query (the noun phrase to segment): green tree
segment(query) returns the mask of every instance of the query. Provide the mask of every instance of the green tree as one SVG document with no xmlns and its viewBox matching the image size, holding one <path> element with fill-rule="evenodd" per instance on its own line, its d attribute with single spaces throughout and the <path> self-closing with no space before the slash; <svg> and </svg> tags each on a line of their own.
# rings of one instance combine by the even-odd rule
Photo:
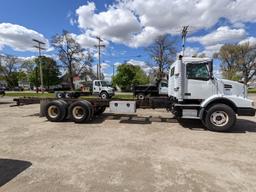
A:
<svg viewBox="0 0 256 192">
<path fill-rule="evenodd" d="M 35 63 L 37 63 L 30 75 L 30 81 L 33 85 L 37 87 L 40 86 L 40 72 L 39 67 L 40 61 L 42 65 L 43 77 L 43 82 L 45 86 L 49 89 L 50 86 L 55 85 L 59 83 L 60 79 L 59 80 L 60 72 L 58 66 L 55 60 L 49 57 L 41 56 L 43 57 L 37 58 L 35 59 Z"/>
<path fill-rule="evenodd" d="M 29 77 L 29 81 L 32 85 L 36 87 L 36 91 L 38 92 L 38 87 L 40 86 L 39 71 L 39 67 L 37 66 L 35 66 L 33 70 L 30 72 Z"/>
<path fill-rule="evenodd" d="M 145 84 L 149 83 L 149 79 L 145 73 L 141 68 L 142 67 L 132 65 L 130 64 L 121 64 L 123 65 L 119 65 L 117 69 L 117 73 L 113 78 L 113 84 L 116 85 L 121 86 L 119 87 L 123 90 L 131 90 L 131 88 L 132 86 L 142 84 L 142 85 Z"/>
<path fill-rule="evenodd" d="M 18 69 L 19 59 L 17 57 L 9 55 L 0 55 L 0 74 L 2 74 L 3 78 L 7 83 L 8 87 L 12 88 L 18 85 Z"/>
</svg>

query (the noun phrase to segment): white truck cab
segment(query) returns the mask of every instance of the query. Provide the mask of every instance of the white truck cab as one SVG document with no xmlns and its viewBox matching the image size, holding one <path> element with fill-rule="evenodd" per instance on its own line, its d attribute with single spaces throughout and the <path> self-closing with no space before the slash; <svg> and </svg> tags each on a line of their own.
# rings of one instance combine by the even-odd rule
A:
<svg viewBox="0 0 256 192">
<path fill-rule="evenodd" d="M 247 98 L 247 88 L 244 84 L 228 80 L 215 78 L 213 75 L 213 61 L 209 58 L 201 58 L 185 57 L 179 56 L 179 58 L 170 66 L 168 88 L 168 95 L 173 103 L 173 110 L 176 115 L 181 118 L 197 119 L 201 119 L 204 124 L 210 129 L 217 131 L 223 131 L 234 125 L 236 118 L 236 114 L 241 115 L 255 116 L 254 102 Z"/>
<path fill-rule="evenodd" d="M 168 95 L 168 82 L 165 80 L 161 80 L 163 81 L 160 81 L 158 88 L 159 95 Z"/>
<path fill-rule="evenodd" d="M 102 80 L 94 80 L 93 83 L 92 89 L 92 93 L 93 95 L 97 95 L 99 96 L 103 99 L 112 98 L 110 97 L 114 96 L 114 89 L 111 84 L 110 82 Z"/>
</svg>

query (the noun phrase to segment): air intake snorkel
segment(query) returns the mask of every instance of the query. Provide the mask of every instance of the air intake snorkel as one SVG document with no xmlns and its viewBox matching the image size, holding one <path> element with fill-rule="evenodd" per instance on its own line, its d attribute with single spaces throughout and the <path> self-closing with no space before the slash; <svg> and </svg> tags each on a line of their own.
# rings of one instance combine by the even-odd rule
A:
<svg viewBox="0 0 256 192">
<path fill-rule="evenodd" d="M 184 97 L 184 93 L 185 79 L 185 75 L 184 64 L 182 60 L 183 56 L 181 55 L 179 55 L 178 63 L 177 66 L 177 70 L 175 74 L 177 77 L 178 75 L 177 83 L 178 87 L 177 87 L 178 92 L 177 97 L 179 102 L 182 102 L 184 98 L 182 97 Z"/>
</svg>

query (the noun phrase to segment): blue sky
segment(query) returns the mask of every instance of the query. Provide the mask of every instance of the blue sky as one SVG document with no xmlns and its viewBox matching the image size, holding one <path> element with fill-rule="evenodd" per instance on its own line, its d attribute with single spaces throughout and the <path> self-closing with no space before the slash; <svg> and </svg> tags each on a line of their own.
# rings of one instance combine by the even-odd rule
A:
<svg viewBox="0 0 256 192">
<path fill-rule="evenodd" d="M 204 53 L 208 56 L 212 56 L 214 52 L 218 51 L 221 46 L 226 43 L 241 43 L 248 42 L 252 44 L 256 44 L 256 25 L 255 2 L 252 0 L 239 0 L 235 1 L 229 0 L 218 1 L 208 0 L 179 0 L 175 1 L 165 0 L 156 1 L 152 0 L 145 1 L 139 0 L 134 1 L 130 0 L 125 1 L 97 0 L 89 2 L 85 0 L 2 0 L 0 8 L 0 52 L 25 57 L 33 56 L 38 54 L 31 49 L 30 37 L 37 37 L 43 40 L 49 41 L 55 34 L 60 33 L 65 29 L 74 34 L 80 44 L 84 47 L 92 48 L 95 41 L 95 35 L 100 35 L 108 45 L 102 59 L 104 63 L 104 73 L 110 76 L 112 72 L 112 65 L 127 60 L 146 69 L 148 66 L 146 63 L 151 61 L 145 49 L 157 36 L 167 34 L 178 37 L 177 45 L 180 50 L 180 37 L 177 35 L 183 25 L 191 25 L 187 46 L 186 55 L 190 56 L 196 53 Z M 54 56 L 55 51 L 44 52 L 45 54 Z"/>
</svg>

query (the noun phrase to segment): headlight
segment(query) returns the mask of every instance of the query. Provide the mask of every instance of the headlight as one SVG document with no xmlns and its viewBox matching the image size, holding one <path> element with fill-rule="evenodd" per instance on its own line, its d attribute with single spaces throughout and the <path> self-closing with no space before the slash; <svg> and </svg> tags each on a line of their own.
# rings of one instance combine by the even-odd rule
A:
<svg viewBox="0 0 256 192">
<path fill-rule="evenodd" d="M 254 108 L 255 104 L 253 100 L 252 103 L 251 103 Z"/>
</svg>

